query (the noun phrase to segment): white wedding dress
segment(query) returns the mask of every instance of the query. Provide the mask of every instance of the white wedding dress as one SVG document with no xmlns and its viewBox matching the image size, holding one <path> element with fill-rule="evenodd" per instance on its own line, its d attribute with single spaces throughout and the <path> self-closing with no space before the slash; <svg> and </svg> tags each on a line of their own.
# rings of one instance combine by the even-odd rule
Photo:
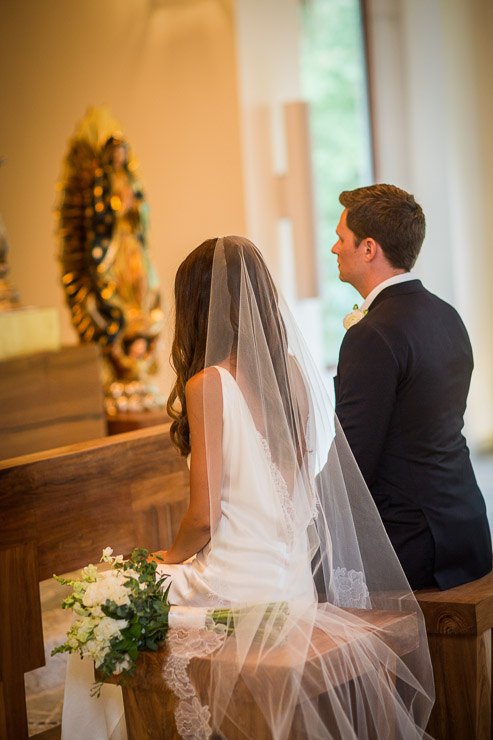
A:
<svg viewBox="0 0 493 740">
<path fill-rule="evenodd" d="M 222 367 L 216 366 L 221 378 L 223 401 L 223 477 L 221 491 L 221 518 L 214 534 L 214 547 L 209 543 L 191 560 L 179 565 L 159 565 L 156 572 L 169 574 L 171 579 L 169 598 L 170 604 L 211 607 L 227 605 L 231 600 L 235 603 L 256 603 L 266 601 L 314 600 L 314 588 L 310 565 L 306 558 L 307 545 L 288 551 L 283 523 L 291 521 L 290 503 L 285 482 L 274 464 L 264 440 L 256 429 L 249 409 L 233 376 Z M 94 682 L 94 666 L 92 661 L 70 654 L 68 662 L 62 724 L 62 740 L 126 740 L 120 686 L 104 685 L 99 698 L 90 697 L 90 690 Z M 293 572 L 301 576 L 293 580 Z"/>
<path fill-rule="evenodd" d="M 315 600 L 313 578 L 307 556 L 308 546 L 301 538 L 297 549 L 287 549 L 286 532 L 292 521 L 291 503 L 286 484 L 280 472 L 272 461 L 265 440 L 257 430 L 246 402 L 233 376 L 223 367 L 215 366 L 221 377 L 223 401 L 223 434 L 222 453 L 223 471 L 221 491 L 221 518 L 214 533 L 213 548 L 210 541 L 190 562 L 179 565 L 158 565 L 157 572 L 171 576 L 170 603 L 194 606 L 214 606 L 229 602 L 256 603 L 267 601 L 292 601 L 296 599 Z M 300 575 L 295 583 L 292 575 L 295 570 Z"/>
</svg>

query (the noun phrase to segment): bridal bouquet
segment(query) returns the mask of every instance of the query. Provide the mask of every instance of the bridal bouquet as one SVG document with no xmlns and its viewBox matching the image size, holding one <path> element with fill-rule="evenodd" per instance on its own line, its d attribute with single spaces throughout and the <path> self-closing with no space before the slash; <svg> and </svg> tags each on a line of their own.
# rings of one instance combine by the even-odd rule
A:
<svg viewBox="0 0 493 740">
<path fill-rule="evenodd" d="M 147 562 L 148 550 L 135 549 L 129 561 L 124 561 L 123 556 L 112 557 L 112 548 L 104 548 L 101 561 L 109 564 L 111 568 L 100 573 L 95 565 L 90 564 L 81 571 L 80 579 L 69 579 L 53 576 L 57 581 L 73 588 L 73 593 L 63 601 L 62 608 L 72 608 L 76 617 L 64 643 L 53 650 L 51 654 L 80 651 L 81 657 L 88 656 L 94 659 L 95 665 L 105 679 L 113 674 L 133 674 L 139 651 L 144 649 L 157 650 L 158 643 L 165 638 L 168 628 L 170 605 L 168 601 L 168 588 L 162 589 L 167 576 L 156 578 L 156 562 Z M 99 693 L 100 684 L 96 684 L 95 693 Z"/>
<path fill-rule="evenodd" d="M 168 599 L 169 585 L 165 589 L 166 574 L 156 578 L 156 561 L 149 561 L 149 552 L 145 549 L 135 549 L 129 560 L 125 561 L 122 555 L 113 556 L 111 547 L 103 550 L 101 561 L 109 564 L 110 568 L 101 572 L 92 563 L 82 570 L 80 579 L 70 579 L 54 576 L 57 581 L 73 588 L 73 593 L 63 601 L 62 608 L 72 608 L 76 616 L 65 642 L 53 650 L 51 654 L 80 651 L 81 657 L 90 656 L 103 679 L 95 685 L 94 694 L 98 696 L 103 681 L 113 674 L 133 675 L 138 655 L 143 650 L 157 650 L 159 642 L 165 640 L 169 628 L 197 629 L 218 627 L 226 634 L 232 634 L 235 622 L 245 610 L 182 607 L 170 605 Z M 259 634 L 267 626 L 272 627 L 272 616 L 276 629 L 283 625 L 287 612 L 287 604 L 268 604 L 264 609 L 259 626 Z"/>
</svg>

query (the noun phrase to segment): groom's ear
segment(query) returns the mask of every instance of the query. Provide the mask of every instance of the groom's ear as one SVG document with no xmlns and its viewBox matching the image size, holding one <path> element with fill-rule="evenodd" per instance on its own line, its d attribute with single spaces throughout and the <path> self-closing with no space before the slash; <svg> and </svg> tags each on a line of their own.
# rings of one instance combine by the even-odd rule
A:
<svg viewBox="0 0 493 740">
<path fill-rule="evenodd" d="M 370 262 L 374 260 L 380 248 L 379 244 L 372 238 L 368 237 L 369 238 L 364 239 L 361 246 L 363 247 L 364 254 L 364 258 L 365 262 Z"/>
</svg>

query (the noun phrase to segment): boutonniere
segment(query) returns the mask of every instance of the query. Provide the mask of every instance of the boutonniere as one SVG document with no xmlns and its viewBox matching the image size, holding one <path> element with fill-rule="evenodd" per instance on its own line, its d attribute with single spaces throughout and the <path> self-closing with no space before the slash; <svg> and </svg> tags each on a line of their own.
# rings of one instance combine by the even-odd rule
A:
<svg viewBox="0 0 493 740">
<path fill-rule="evenodd" d="M 346 315 L 343 320 L 343 327 L 347 330 L 354 325 L 360 321 L 368 312 L 368 310 L 363 310 L 359 309 L 357 305 L 355 304 L 352 312 Z"/>
</svg>

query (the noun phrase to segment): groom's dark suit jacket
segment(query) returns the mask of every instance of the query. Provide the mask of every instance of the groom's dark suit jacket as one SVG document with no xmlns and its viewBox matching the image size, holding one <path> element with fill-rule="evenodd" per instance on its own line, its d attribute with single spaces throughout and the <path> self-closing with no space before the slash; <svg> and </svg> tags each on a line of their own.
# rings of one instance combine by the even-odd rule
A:
<svg viewBox="0 0 493 740">
<path fill-rule="evenodd" d="M 354 455 L 378 508 L 388 534 L 413 589 L 436 584 L 443 590 L 483 576 L 492 569 L 491 540 L 484 501 L 476 481 L 465 440 L 461 432 L 473 365 L 471 346 L 465 327 L 455 309 L 425 289 L 418 279 L 386 287 L 374 300 L 367 315 L 347 331 L 341 346 L 337 375 L 335 379 L 336 411 Z"/>
</svg>

